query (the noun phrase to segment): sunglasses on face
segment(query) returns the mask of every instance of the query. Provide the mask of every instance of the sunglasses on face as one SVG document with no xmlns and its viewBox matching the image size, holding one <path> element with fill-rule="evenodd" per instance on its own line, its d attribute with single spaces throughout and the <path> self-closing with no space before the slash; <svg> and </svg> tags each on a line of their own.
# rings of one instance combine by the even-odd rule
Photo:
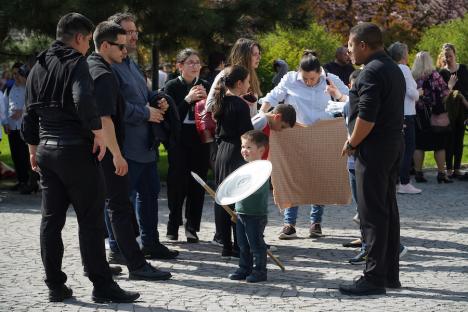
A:
<svg viewBox="0 0 468 312">
<path fill-rule="evenodd" d="M 107 43 L 113 46 L 117 46 L 121 51 L 126 48 L 126 45 L 125 44 L 121 44 L 113 42 L 107 41 Z"/>
</svg>

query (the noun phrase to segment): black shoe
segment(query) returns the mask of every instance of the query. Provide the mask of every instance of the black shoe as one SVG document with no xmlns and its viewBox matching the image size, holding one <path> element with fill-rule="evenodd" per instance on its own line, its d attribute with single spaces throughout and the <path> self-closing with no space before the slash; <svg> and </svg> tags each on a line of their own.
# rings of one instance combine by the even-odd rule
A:
<svg viewBox="0 0 468 312">
<path fill-rule="evenodd" d="M 126 265 L 126 261 L 122 254 L 119 252 L 110 251 L 108 257 L 108 262 L 109 264 L 113 264 Z"/>
<path fill-rule="evenodd" d="M 129 272 L 129 279 L 132 280 L 166 280 L 170 279 L 172 275 L 171 274 L 170 272 L 160 270 L 154 267 L 150 264 L 146 263 L 142 268 L 135 270 Z"/>
<path fill-rule="evenodd" d="M 257 271 L 253 271 L 250 275 L 246 277 L 246 281 L 249 283 L 255 283 L 265 281 L 267 280 L 267 274 L 265 273 L 261 273 Z"/>
<path fill-rule="evenodd" d="M 119 266 L 109 266 L 111 272 L 113 276 L 116 276 L 121 274 L 122 270 L 123 269 Z M 84 267 L 83 275 L 87 277 L 89 276 L 89 273 L 86 267 Z"/>
<path fill-rule="evenodd" d="M 366 263 L 367 259 L 367 251 L 365 250 L 361 250 L 359 254 L 358 254 L 353 258 L 349 259 L 348 262 L 352 264 L 361 264 Z"/>
<path fill-rule="evenodd" d="M 401 282 L 397 280 L 398 281 L 387 281 L 385 285 L 386 288 L 397 289 L 402 287 Z"/>
<path fill-rule="evenodd" d="M 449 179 L 445 173 L 443 172 L 438 172 L 437 177 L 437 181 L 439 184 L 442 183 L 453 183 L 453 180 Z"/>
<path fill-rule="evenodd" d="M 350 285 L 343 285 L 339 286 L 339 290 L 342 294 L 347 295 L 361 296 L 386 294 L 386 288 L 377 286 L 366 280 L 362 276 L 356 281 Z"/>
<path fill-rule="evenodd" d="M 185 229 L 185 233 L 187 240 L 188 243 L 197 243 L 199 242 L 199 238 L 196 232 L 196 231 L 189 229 L 186 226 Z"/>
<path fill-rule="evenodd" d="M 235 271 L 235 272 L 228 275 L 228 278 L 232 280 L 244 280 L 251 274 L 247 274 L 242 272 L 238 270 Z"/>
<path fill-rule="evenodd" d="M 362 241 L 359 239 L 357 239 L 350 242 L 344 243 L 341 245 L 344 247 L 357 248 L 361 248 L 362 246 Z"/>
<path fill-rule="evenodd" d="M 72 297 L 73 293 L 72 289 L 63 284 L 59 287 L 51 289 L 49 289 L 49 301 L 52 302 L 61 302 Z"/>
<path fill-rule="evenodd" d="M 167 233 L 166 236 L 167 239 L 173 241 L 177 241 L 178 239 L 178 235 L 176 234 L 171 234 Z"/>
<path fill-rule="evenodd" d="M 426 183 L 427 181 L 427 180 L 424 176 L 422 171 L 415 171 L 415 181 L 418 183 Z"/>
<path fill-rule="evenodd" d="M 146 258 L 151 259 L 174 259 L 179 255 L 179 251 L 175 250 L 171 250 L 169 249 L 165 246 L 160 243 L 156 243 L 156 245 L 152 247 L 149 247 L 143 246 L 141 250 Z"/>
<path fill-rule="evenodd" d="M 140 294 L 136 292 L 126 291 L 120 288 L 118 284 L 114 282 L 107 285 L 99 287 L 100 288 L 94 287 L 92 294 L 92 299 L 94 302 L 101 303 L 111 302 L 122 303 L 129 303 L 133 302 L 140 297 Z"/>
<path fill-rule="evenodd" d="M 168 223 L 167 229 L 167 233 L 166 235 L 167 239 L 174 241 L 177 241 L 178 239 L 178 225 L 177 227 L 169 226 L 169 224 Z"/>
</svg>

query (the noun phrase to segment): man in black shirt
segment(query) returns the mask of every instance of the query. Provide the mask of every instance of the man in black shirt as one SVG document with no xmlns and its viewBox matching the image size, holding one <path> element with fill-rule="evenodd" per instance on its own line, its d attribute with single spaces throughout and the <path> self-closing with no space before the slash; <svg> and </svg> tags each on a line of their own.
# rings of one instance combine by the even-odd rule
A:
<svg viewBox="0 0 468 312">
<path fill-rule="evenodd" d="M 133 209 L 129 198 L 128 165 L 121 152 L 124 136 L 123 116 L 125 108 L 125 103 L 118 89 L 118 83 L 110 65 L 114 63 L 121 63 L 126 42 L 126 32 L 120 25 L 105 21 L 97 26 L 93 36 L 96 49 L 88 58 L 88 62 L 91 76 L 94 82 L 97 111 L 101 118 L 104 140 L 108 149 L 102 161 L 102 165 L 106 187 L 107 206 L 114 235 L 120 250 L 128 267 L 130 279 L 166 280 L 170 278 L 172 274 L 154 268 L 147 262 L 135 239 L 132 219 Z"/>
<path fill-rule="evenodd" d="M 29 76 L 26 87 L 26 111 L 22 127 L 22 134 L 28 144 L 32 169 L 40 173 L 43 192 L 40 237 L 42 259 L 44 266 L 50 301 L 62 301 L 72 296 L 72 290 L 65 285 L 67 277 L 61 268 L 64 249 L 61 235 L 61 231 L 65 223 L 68 206 L 72 203 L 77 216 L 81 256 L 89 277 L 94 286 L 92 297 L 95 302 L 132 302 L 139 297 L 139 293 L 123 291 L 113 280 L 105 255 L 103 211 L 104 197 L 102 175 L 99 164 L 106 151 L 100 119 L 96 111 L 92 80 L 89 73 L 89 69 L 84 56 L 89 48 L 89 44 L 94 26 L 90 20 L 78 13 L 69 13 L 61 18 L 57 26 L 57 40 L 45 51 L 40 54 Z"/>
<path fill-rule="evenodd" d="M 349 78 L 354 69 L 353 65 L 350 63 L 350 59 L 347 52 L 348 52 L 346 46 L 337 48 L 334 61 L 324 65 L 324 69 L 328 72 L 336 75 L 347 85 L 349 85 Z"/>
<path fill-rule="evenodd" d="M 368 254 L 364 276 L 349 286 L 339 286 L 342 294 L 357 295 L 385 294 L 387 288 L 401 288 L 399 280 L 399 236 L 400 232 L 399 215 L 396 199 L 396 188 L 400 158 L 403 146 L 403 120 L 404 100 L 406 87 L 404 77 L 398 66 L 384 51 L 381 30 L 373 23 L 363 23 L 351 28 L 348 46 L 350 56 L 354 64 L 365 66 L 350 91 L 350 101 L 349 132 L 351 136 L 344 145 L 342 154 L 357 155 L 355 167 L 357 183 L 358 209 L 363 239 L 367 246 Z"/>
</svg>

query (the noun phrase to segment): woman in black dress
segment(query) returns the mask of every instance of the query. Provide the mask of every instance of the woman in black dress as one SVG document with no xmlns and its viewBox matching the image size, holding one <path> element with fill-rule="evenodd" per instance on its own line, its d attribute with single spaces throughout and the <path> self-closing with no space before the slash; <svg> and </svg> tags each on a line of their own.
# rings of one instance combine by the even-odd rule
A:
<svg viewBox="0 0 468 312">
<path fill-rule="evenodd" d="M 447 105 L 447 109 L 449 113 L 451 125 L 451 132 L 447 140 L 446 151 L 446 163 L 447 171 L 450 177 L 468 179 L 468 174 L 464 174 L 460 171 L 463 152 L 465 129 L 464 123 L 466 115 L 466 110 L 464 104 L 468 98 L 468 69 L 466 65 L 457 63 L 455 46 L 449 43 L 445 43 L 442 48 L 442 52 L 444 56 L 445 66 L 440 72 L 445 81 L 448 85 L 450 91 L 458 90 L 459 96 L 461 100 L 450 102 L 453 106 Z"/>
<path fill-rule="evenodd" d="M 169 164 L 167 186 L 169 214 L 169 219 L 167 227 L 167 237 L 171 240 L 177 240 L 179 226 L 183 224 L 182 209 L 185 200 L 185 232 L 188 243 L 197 243 L 199 239 L 197 233 L 200 229 L 205 190 L 191 177 L 190 171 L 193 171 L 206 181 L 209 162 L 209 144 L 202 143 L 196 129 L 194 109 L 195 103 L 206 98 L 209 85 L 206 81 L 199 78 L 201 66 L 198 53 L 191 49 L 184 49 L 177 55 L 177 64 L 180 76 L 167 82 L 165 86 L 165 92 L 173 98 L 176 104 L 181 123 L 181 135 L 175 144 L 169 148 L 168 153 Z"/>
<path fill-rule="evenodd" d="M 250 86 L 249 79 L 249 73 L 247 69 L 239 65 L 235 65 L 225 69 L 225 75 L 219 81 L 216 87 L 215 96 L 215 101 L 212 109 L 213 115 L 217 122 L 216 134 L 216 138 L 218 145 L 218 149 L 215 162 L 215 181 L 217 186 L 232 172 L 245 163 L 241 155 L 241 142 L 240 138 L 243 133 L 253 129 L 250 117 L 250 110 L 248 104 L 240 97 L 248 92 Z M 239 257 L 239 247 L 238 249 L 235 233 L 235 224 L 231 222 L 230 217 L 221 206 L 215 204 L 215 222 L 223 243 L 222 257 L 229 258 L 232 256 Z M 232 244 L 232 233 L 234 233 L 234 245 Z"/>
</svg>

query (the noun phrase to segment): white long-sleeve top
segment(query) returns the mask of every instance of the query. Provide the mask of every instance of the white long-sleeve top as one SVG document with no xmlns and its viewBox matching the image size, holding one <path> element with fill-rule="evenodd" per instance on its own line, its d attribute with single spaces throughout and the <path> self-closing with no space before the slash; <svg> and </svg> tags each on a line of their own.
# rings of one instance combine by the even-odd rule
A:
<svg viewBox="0 0 468 312">
<path fill-rule="evenodd" d="M 309 125 L 321 119 L 332 119 L 331 115 L 324 110 L 328 107 L 328 102 L 331 98 L 329 93 L 325 92 L 327 86 L 325 73 L 323 70 L 319 81 L 315 86 L 309 87 L 304 82 L 300 72 L 290 71 L 281 79 L 280 83 L 263 98 L 259 100 L 261 104 L 267 102 L 273 107 L 282 101 L 286 104 L 292 105 L 296 111 L 297 122 L 305 125 Z M 329 73 L 327 77 L 333 82 L 342 94 L 349 95 L 349 90 L 338 76 Z"/>
<path fill-rule="evenodd" d="M 400 64 L 398 65 L 403 73 L 405 79 L 406 85 L 406 92 L 404 102 L 404 115 L 407 116 L 416 115 L 415 103 L 419 98 L 419 93 L 417 89 L 417 85 L 414 79 L 410 69 L 407 65 Z"/>
</svg>

